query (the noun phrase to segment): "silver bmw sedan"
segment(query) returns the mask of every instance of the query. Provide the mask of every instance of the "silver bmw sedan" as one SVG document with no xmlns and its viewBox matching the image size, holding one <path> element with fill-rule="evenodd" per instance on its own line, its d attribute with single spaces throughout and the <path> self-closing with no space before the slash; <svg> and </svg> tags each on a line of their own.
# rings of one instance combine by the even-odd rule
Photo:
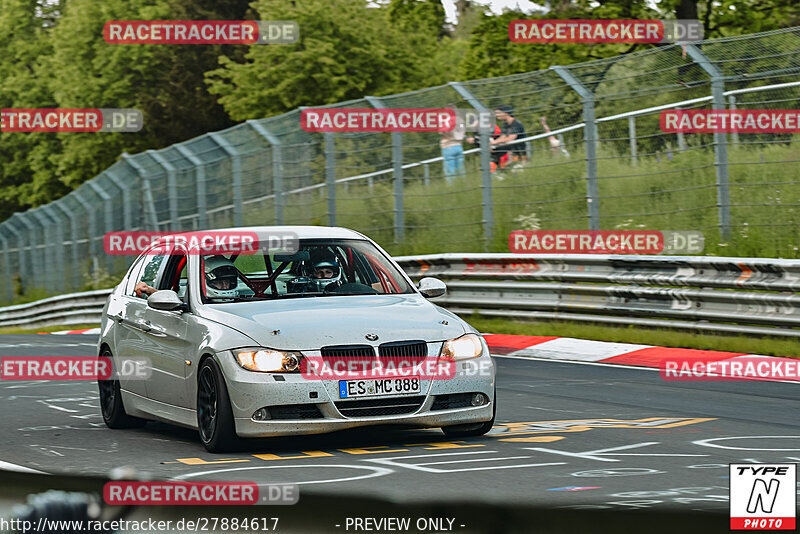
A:
<svg viewBox="0 0 800 534">
<path fill-rule="evenodd" d="M 146 362 L 147 373 L 116 373 L 99 382 L 102 417 L 109 428 L 143 426 L 149 419 L 197 429 L 204 445 L 211 453 L 233 450 L 241 438 L 324 433 L 348 428 L 378 425 L 440 427 L 449 436 L 479 436 L 491 430 L 496 412 L 494 366 L 484 338 L 465 321 L 427 300 L 445 294 L 445 284 L 434 278 L 423 278 L 417 287 L 384 250 L 366 236 L 346 228 L 286 226 L 223 230 L 296 236 L 296 247 L 287 253 L 261 248 L 254 253 L 206 253 L 186 243 L 169 248 L 150 248 L 138 257 L 104 306 L 98 353 L 121 371 L 127 361 Z"/>
</svg>

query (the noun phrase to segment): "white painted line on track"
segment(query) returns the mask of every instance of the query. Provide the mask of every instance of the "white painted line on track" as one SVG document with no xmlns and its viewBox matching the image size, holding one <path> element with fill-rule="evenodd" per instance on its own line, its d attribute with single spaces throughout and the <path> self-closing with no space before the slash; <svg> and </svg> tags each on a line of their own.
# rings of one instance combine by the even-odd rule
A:
<svg viewBox="0 0 800 534">
<path fill-rule="evenodd" d="M 26 467 L 6 462 L 0 460 L 0 468 L 1 470 L 17 472 L 23 473 L 44 474 L 48 474 L 44 472 L 36 470 Z"/>
</svg>

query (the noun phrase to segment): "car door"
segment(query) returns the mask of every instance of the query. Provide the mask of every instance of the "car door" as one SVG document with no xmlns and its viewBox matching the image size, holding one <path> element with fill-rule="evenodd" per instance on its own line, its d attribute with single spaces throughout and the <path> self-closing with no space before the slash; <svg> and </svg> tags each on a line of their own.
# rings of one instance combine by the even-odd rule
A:
<svg viewBox="0 0 800 534">
<path fill-rule="evenodd" d="M 190 407 L 185 381 L 188 370 L 186 360 L 191 360 L 190 345 L 187 333 L 190 312 L 181 310 L 171 311 L 158 310 L 147 306 L 144 312 L 144 323 L 147 328 L 145 334 L 148 338 L 148 352 L 145 356 L 151 360 L 153 373 L 148 382 L 148 395 L 151 399 L 168 404 L 186 408 Z M 188 305 L 187 285 L 188 257 L 185 253 L 179 254 L 174 252 L 168 258 L 156 286 L 160 290 L 174 290 Z"/>
<path fill-rule="evenodd" d="M 142 255 L 132 269 L 119 304 L 110 318 L 118 323 L 114 336 L 115 354 L 119 359 L 149 357 L 151 341 L 147 334 L 146 317 L 147 303 L 145 298 L 136 296 L 134 288 L 139 281 L 152 286 L 155 282 L 163 267 L 166 256 L 162 255 Z M 147 380 L 127 379 L 120 379 L 120 388 L 145 397 L 148 396 Z"/>
</svg>

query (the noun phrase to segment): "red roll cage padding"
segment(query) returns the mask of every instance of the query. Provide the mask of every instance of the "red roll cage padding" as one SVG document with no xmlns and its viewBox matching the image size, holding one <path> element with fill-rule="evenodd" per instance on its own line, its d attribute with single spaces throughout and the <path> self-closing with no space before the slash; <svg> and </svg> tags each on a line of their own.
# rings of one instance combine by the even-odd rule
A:
<svg viewBox="0 0 800 534">
<path fill-rule="evenodd" d="M 400 288 L 394 279 L 390 274 L 387 269 L 382 266 L 371 254 L 364 252 L 364 254 L 373 269 L 379 272 L 384 277 L 380 277 L 380 282 L 385 293 L 390 293 L 386 281 L 388 281 L 392 286 L 394 293 L 401 293 Z"/>
<path fill-rule="evenodd" d="M 179 287 L 180 274 L 183 269 L 186 265 L 187 261 L 187 256 L 183 256 L 178 263 L 176 270 L 174 274 L 172 282 L 171 287 L 174 291 L 178 292 L 180 285 Z"/>
</svg>

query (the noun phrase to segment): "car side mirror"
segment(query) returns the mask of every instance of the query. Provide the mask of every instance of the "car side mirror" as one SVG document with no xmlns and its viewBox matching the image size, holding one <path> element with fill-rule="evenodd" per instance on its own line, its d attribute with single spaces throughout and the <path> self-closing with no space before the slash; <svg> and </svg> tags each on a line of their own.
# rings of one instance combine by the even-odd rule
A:
<svg viewBox="0 0 800 534">
<path fill-rule="evenodd" d="M 182 311 L 186 309 L 184 303 L 174 290 L 159 290 L 148 297 L 147 302 L 148 306 L 157 310 L 166 311 Z"/>
<path fill-rule="evenodd" d="M 429 277 L 425 277 L 420 280 L 418 284 L 418 289 L 423 296 L 427 298 L 433 298 L 441 296 L 445 294 L 447 289 L 445 283 L 437 278 Z"/>
</svg>

